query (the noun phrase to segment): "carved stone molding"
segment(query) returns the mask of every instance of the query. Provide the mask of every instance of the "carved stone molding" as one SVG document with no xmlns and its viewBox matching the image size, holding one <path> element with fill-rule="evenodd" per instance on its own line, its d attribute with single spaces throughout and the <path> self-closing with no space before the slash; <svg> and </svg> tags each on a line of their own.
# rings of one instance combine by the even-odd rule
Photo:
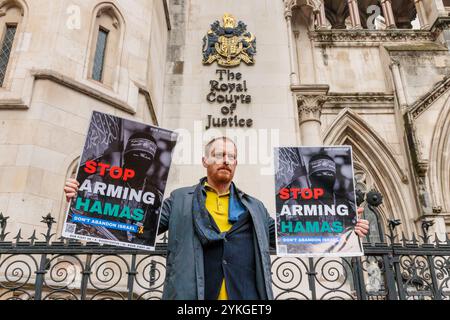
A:
<svg viewBox="0 0 450 320">
<path fill-rule="evenodd" d="M 100 8 L 97 13 L 96 17 L 98 18 L 102 16 L 104 14 L 109 15 L 113 21 L 113 25 L 116 29 L 119 28 L 120 24 L 118 17 L 118 14 L 115 8 L 111 3 Z"/>
<path fill-rule="evenodd" d="M 326 95 L 316 96 L 299 95 L 296 95 L 298 107 L 299 121 L 301 123 L 308 121 L 320 121 L 321 114 L 323 106 L 327 99 Z"/>
<path fill-rule="evenodd" d="M 450 17 L 439 17 L 435 22 L 431 28 L 431 32 L 432 32 L 435 38 L 437 38 L 442 31 L 450 29 Z"/>
<path fill-rule="evenodd" d="M 411 107 L 409 111 L 414 119 L 416 119 L 426 110 L 438 99 L 449 90 L 450 86 L 450 76 L 446 76 L 443 80 L 437 83 L 431 91 L 422 97 L 414 103 Z"/>
<path fill-rule="evenodd" d="M 353 94 L 341 93 L 329 93 L 328 95 L 327 104 L 333 105 L 334 104 L 358 104 L 362 103 L 379 104 L 393 104 L 395 100 L 394 95 L 392 95 L 381 93 L 357 93 Z"/>
<path fill-rule="evenodd" d="M 429 166 L 429 165 L 428 161 L 424 160 L 419 160 L 416 165 L 416 170 L 420 178 L 421 177 L 425 177 L 427 173 Z"/>
<path fill-rule="evenodd" d="M 296 97 L 299 119 L 300 124 L 307 121 L 316 121 L 320 122 L 320 119 L 323 107 L 328 98 L 327 96 L 329 89 L 329 85 L 299 85 L 297 86 L 291 86 L 291 89 Z"/>
<path fill-rule="evenodd" d="M 11 8 L 15 7 L 15 8 L 19 9 L 21 16 L 24 16 L 25 12 L 24 8 L 24 4 L 20 1 L 14 0 L 10 0 L 12 1 L 3 1 L 2 6 L 2 7 L 0 10 L 0 17 L 1 17 L 5 16 L 7 11 Z"/>
<path fill-rule="evenodd" d="M 29 109 L 29 106 L 21 99 L 0 99 L 0 110 L 16 110 L 20 109 L 24 110 Z"/>
<path fill-rule="evenodd" d="M 391 42 L 434 41 L 435 37 L 433 33 L 429 31 L 419 30 L 318 30 L 309 32 L 310 39 L 316 42 L 321 43 L 334 44 L 332 43 L 358 42 L 362 45 L 367 42 L 374 43 Z"/>
</svg>

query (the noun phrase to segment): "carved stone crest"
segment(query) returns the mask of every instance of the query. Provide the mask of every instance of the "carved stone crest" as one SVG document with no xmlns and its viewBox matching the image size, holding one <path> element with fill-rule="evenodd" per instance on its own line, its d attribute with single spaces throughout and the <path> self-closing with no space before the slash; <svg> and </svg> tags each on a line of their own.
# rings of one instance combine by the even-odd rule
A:
<svg viewBox="0 0 450 320">
<path fill-rule="evenodd" d="M 237 24 L 235 17 L 227 13 L 223 17 L 223 26 L 221 26 L 219 21 L 215 21 L 212 25 L 206 36 L 203 39 L 203 64 L 208 65 L 217 61 L 218 65 L 225 67 L 232 67 L 240 65 L 241 61 L 242 61 L 249 65 L 253 65 L 256 52 L 256 38 L 252 33 L 247 31 L 247 26 L 240 20 Z"/>
</svg>

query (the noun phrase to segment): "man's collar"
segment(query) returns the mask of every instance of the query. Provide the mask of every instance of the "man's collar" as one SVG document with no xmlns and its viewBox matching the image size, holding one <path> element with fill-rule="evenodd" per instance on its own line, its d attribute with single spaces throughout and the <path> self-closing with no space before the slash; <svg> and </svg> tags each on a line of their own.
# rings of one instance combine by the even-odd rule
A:
<svg viewBox="0 0 450 320">
<path fill-rule="evenodd" d="M 244 192 L 239 189 L 232 183 L 235 187 L 235 189 L 237 193 L 241 197 L 247 197 L 248 195 Z M 191 186 L 188 192 L 188 194 L 192 194 L 194 193 L 197 186 L 198 185 L 193 185 L 195 186 Z M 204 178 L 200 179 L 200 183 L 203 187 L 204 180 L 205 182 L 207 179 L 205 176 Z"/>
<path fill-rule="evenodd" d="M 230 195 L 230 191 L 231 187 L 230 185 L 230 189 L 226 192 L 222 194 L 218 194 L 220 193 L 206 181 L 205 181 L 203 185 L 207 191 L 208 189 L 213 191 L 219 195 L 220 196 Z"/>
<path fill-rule="evenodd" d="M 247 196 L 247 194 L 236 187 L 236 186 L 233 181 L 230 187 L 230 191 L 233 186 L 235 191 L 240 197 Z M 200 179 L 200 183 L 203 188 L 207 182 L 207 177 L 203 177 L 205 178 Z M 193 193 L 195 189 L 195 187 L 194 185 L 192 192 L 190 193 Z"/>
</svg>

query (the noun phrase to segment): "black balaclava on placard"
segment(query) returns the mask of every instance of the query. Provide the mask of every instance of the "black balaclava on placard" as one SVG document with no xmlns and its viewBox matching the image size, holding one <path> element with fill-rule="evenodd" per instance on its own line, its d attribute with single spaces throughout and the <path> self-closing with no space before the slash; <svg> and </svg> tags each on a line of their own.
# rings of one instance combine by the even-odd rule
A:
<svg viewBox="0 0 450 320">
<path fill-rule="evenodd" d="M 334 161 L 330 156 L 323 154 L 318 154 L 310 158 L 309 165 L 309 177 L 313 188 L 322 188 L 328 193 L 332 193 L 334 189 L 334 185 L 336 180 L 336 165 Z"/>
<path fill-rule="evenodd" d="M 138 176 L 138 172 L 147 172 L 151 165 L 155 156 L 157 150 L 157 146 L 156 142 L 153 137 L 149 134 L 144 132 L 140 132 L 132 135 L 129 139 L 127 143 L 126 147 L 124 151 L 124 167 L 135 170 L 135 171 Z"/>
</svg>

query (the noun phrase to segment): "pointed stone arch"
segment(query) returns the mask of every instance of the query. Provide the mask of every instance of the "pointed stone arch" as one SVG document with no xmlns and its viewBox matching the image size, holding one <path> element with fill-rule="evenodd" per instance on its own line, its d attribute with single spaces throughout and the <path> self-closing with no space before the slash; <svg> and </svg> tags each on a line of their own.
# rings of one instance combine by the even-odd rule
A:
<svg viewBox="0 0 450 320">
<path fill-rule="evenodd" d="M 411 235 L 413 231 L 411 222 L 412 216 L 407 214 L 413 209 L 404 200 L 410 197 L 407 197 L 401 187 L 402 184 L 408 183 L 408 179 L 404 171 L 399 165 L 393 155 L 393 151 L 365 121 L 356 113 L 350 109 L 345 108 L 338 116 L 324 135 L 324 145 L 352 145 L 354 156 L 360 163 L 364 163 L 367 170 L 371 175 L 377 187 L 384 197 L 384 209 L 381 209 L 385 216 L 391 218 L 400 218 L 403 223 L 401 226 L 405 232 Z"/>
<path fill-rule="evenodd" d="M 117 6 L 112 2 L 102 2 L 98 4 L 97 4 L 95 8 L 94 9 L 94 16 L 98 18 L 99 17 L 104 14 L 106 14 L 110 16 L 114 21 L 114 26 L 117 28 L 125 28 L 125 20 L 121 12 Z"/>
<path fill-rule="evenodd" d="M 430 185 L 433 202 L 433 205 L 438 206 L 442 206 L 445 212 L 450 212 L 450 200 L 448 196 L 450 195 L 450 95 L 444 104 L 444 106 L 438 117 L 435 125 L 429 159 L 429 173 L 428 177 Z"/>
<path fill-rule="evenodd" d="M 20 12 L 21 16 L 26 16 L 28 12 L 28 7 L 26 2 L 22 0 L 2 0 L 4 1 L 0 1 L 0 16 L 1 16 L 5 15 L 7 10 L 14 7 L 18 9 Z"/>
</svg>

